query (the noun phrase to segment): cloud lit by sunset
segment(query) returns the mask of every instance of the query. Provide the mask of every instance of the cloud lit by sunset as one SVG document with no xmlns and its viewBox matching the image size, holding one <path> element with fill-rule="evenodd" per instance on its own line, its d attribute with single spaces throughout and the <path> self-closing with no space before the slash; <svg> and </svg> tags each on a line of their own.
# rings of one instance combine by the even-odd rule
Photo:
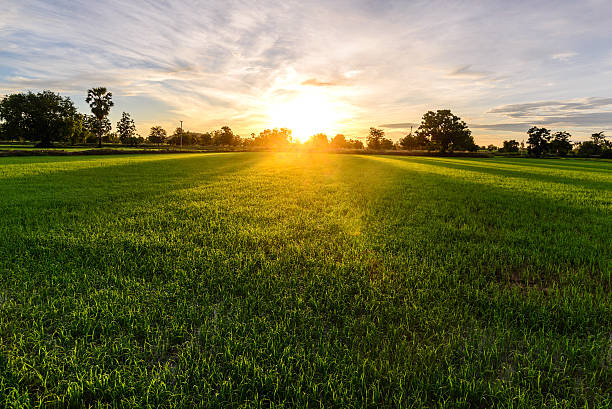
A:
<svg viewBox="0 0 612 409">
<path fill-rule="evenodd" d="M 478 143 L 498 142 L 505 137 L 521 138 L 530 125 L 562 126 L 581 139 L 593 132 L 612 128 L 612 100 L 606 98 L 611 90 L 612 51 L 609 44 L 612 9 L 605 1 L 560 2 L 554 7 L 532 2 L 363 1 L 226 1 L 153 3 L 141 1 L 53 2 L 27 0 L 7 5 L 0 16 L 0 94 L 49 87 L 70 96 L 84 108 L 83 94 L 90 86 L 103 85 L 113 90 L 118 105 L 133 113 L 141 130 L 157 122 L 173 130 L 181 119 L 187 128 L 195 131 L 229 125 L 243 136 L 269 127 L 290 127 L 301 141 L 316 131 L 362 138 L 370 126 L 390 125 L 386 133 L 395 140 L 410 129 L 397 124 L 418 123 L 423 113 L 430 109 L 450 108 L 468 122 Z"/>
</svg>

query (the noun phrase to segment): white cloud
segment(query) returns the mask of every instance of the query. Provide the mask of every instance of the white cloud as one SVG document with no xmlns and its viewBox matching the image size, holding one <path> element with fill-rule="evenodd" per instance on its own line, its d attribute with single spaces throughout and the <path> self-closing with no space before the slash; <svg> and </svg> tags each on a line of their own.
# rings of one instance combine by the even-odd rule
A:
<svg viewBox="0 0 612 409">
<path fill-rule="evenodd" d="M 77 1 L 9 0 L 8 11 L 0 14 L 0 42 L 9 46 L 0 52 L 0 93 L 30 88 L 49 88 L 82 97 L 90 86 L 106 85 L 117 95 L 132 95 L 165 102 L 151 105 L 151 111 L 141 113 L 144 124 L 181 117 L 195 129 L 229 124 L 243 134 L 258 130 L 265 120 L 267 100 L 304 82 L 327 88 L 330 95 L 342 102 L 350 113 L 346 134 L 358 134 L 374 124 L 418 122 L 424 110 L 448 108 L 477 124 L 506 118 L 505 112 L 488 113 L 492 107 L 525 101 L 571 99 L 612 94 L 612 85 L 597 66 L 610 52 L 606 41 L 592 41 L 610 37 L 612 6 L 605 2 L 579 5 L 569 1 L 559 2 L 552 11 L 549 6 L 499 1 L 481 3 L 421 1 L 405 2 L 360 0 L 316 1 L 257 1 L 235 0 L 166 2 L 103 0 L 97 2 Z M 569 51 L 550 53 L 560 50 L 581 49 L 580 55 Z M 563 84 L 562 88 L 545 84 Z"/>
<path fill-rule="evenodd" d="M 578 55 L 577 53 L 573 52 L 561 52 L 563 53 L 558 53 L 551 55 L 551 58 L 555 60 L 562 61 L 567 61 L 574 57 Z"/>
</svg>

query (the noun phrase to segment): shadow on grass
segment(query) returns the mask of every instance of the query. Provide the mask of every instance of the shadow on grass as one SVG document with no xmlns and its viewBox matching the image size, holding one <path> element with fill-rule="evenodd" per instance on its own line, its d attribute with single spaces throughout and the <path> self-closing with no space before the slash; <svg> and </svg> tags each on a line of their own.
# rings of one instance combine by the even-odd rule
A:
<svg viewBox="0 0 612 409">
<path fill-rule="evenodd" d="M 369 242 L 372 248 L 387 253 L 387 265 L 392 269 L 415 268 L 403 263 L 402 256 L 407 253 L 436 269 L 445 277 L 437 285 L 445 287 L 449 294 L 462 288 L 467 299 L 475 299 L 469 291 L 479 288 L 484 291 L 474 306 L 478 314 L 489 311 L 486 305 L 509 320 L 516 318 L 521 326 L 508 322 L 508 326 L 519 328 L 528 322 L 533 327 L 547 327 L 566 333 L 577 333 L 586 327 L 595 332 L 611 309 L 605 307 L 606 289 L 610 288 L 610 270 L 612 263 L 608 249 L 608 238 L 611 230 L 609 212 L 597 208 L 556 201 L 528 193 L 449 175 L 443 175 L 423 169 L 402 167 L 399 159 L 376 161 L 365 159 L 383 165 L 387 179 L 382 180 L 376 192 L 377 204 L 367 211 Z M 547 309 L 559 302 L 541 290 L 556 287 L 565 296 L 581 287 L 589 296 L 584 300 L 567 299 L 564 308 Z M 490 296 L 498 291 L 514 291 L 517 282 L 525 287 L 519 297 L 524 303 L 504 305 L 505 301 Z M 436 161 L 425 161 L 425 165 L 453 169 L 473 168 L 474 166 L 451 165 Z M 364 163 L 361 169 L 366 173 L 375 173 L 370 164 Z M 590 309 L 585 306 L 595 299 L 599 300 Z M 503 177 L 506 172 L 485 172 Z M 422 161 L 411 159 L 410 163 Z"/>
<path fill-rule="evenodd" d="M 427 167 L 402 167 L 403 159 L 329 155 L 332 165 L 317 167 L 306 161 L 303 170 L 287 166 L 275 172 L 251 172 L 263 156 L 220 158 L 203 170 L 204 157 L 117 167 L 100 178 L 100 168 L 60 173 L 63 187 L 51 186 L 54 176 L 28 176 L 10 187 L 33 185 L 30 198 L 13 197 L 5 232 L 13 230 L 30 213 L 43 212 L 47 221 L 3 238 L 0 247 L 6 253 L 16 248 L 23 252 L 12 259 L 4 259 L 4 269 L 14 267 L 20 281 L 12 280 L 11 321 L 4 321 L 3 333 L 20 334 L 24 340 L 11 353 L 34 367 L 51 384 L 90 380 L 91 368 L 101 368 L 102 373 L 119 373 L 130 388 L 114 392 L 118 400 L 144 394 L 167 404 L 178 396 L 198 402 L 213 396 L 221 403 L 261 399 L 307 406 L 315 397 L 322 405 L 344 407 L 362 403 L 393 408 L 404 395 L 426 407 L 438 402 L 491 406 L 527 389 L 534 402 L 549 398 L 536 392 L 541 379 L 527 379 L 517 370 L 501 383 L 498 373 L 510 359 L 487 362 L 482 355 L 469 356 L 468 348 L 496 354 L 488 345 L 467 344 L 462 334 L 477 327 L 489 329 L 493 340 L 507 335 L 521 345 L 509 353 L 519 353 L 528 341 L 545 338 L 553 344 L 558 338 L 599 337 L 609 329 L 609 296 L 594 289 L 602 283 L 588 274 L 606 272 L 605 234 L 610 224 L 604 211 L 437 172 Z M 551 296 L 508 288 L 513 269 L 544 285 L 555 284 L 560 289 Z M 191 225 L 199 210 L 173 203 L 176 191 L 201 187 L 203 191 L 182 200 L 209 200 L 201 219 Z M 27 378 L 6 364 L 6 376 L 36 396 L 41 390 L 36 377 Z M 359 232 L 334 229 L 336 218 L 361 217 Z M 572 390 L 553 385 L 549 393 L 556 399 L 571 398 Z M 585 379 L 585 388 L 601 388 L 601 375 Z M 333 214 L 326 209 L 345 199 L 351 206 Z M 256 220 L 259 230 L 245 230 L 245 218 Z M 105 394 L 101 386 L 88 395 L 91 402 Z M 543 382 L 550 378 L 544 364 L 528 368 L 544 373 Z M 119 238 L 109 237 L 111 229 L 120 231 Z M 248 171 L 254 179 L 239 178 Z M 263 194 L 252 186 L 265 186 Z M 548 350 L 533 349 L 534 356 Z"/>
<path fill-rule="evenodd" d="M 495 158 L 487 160 L 487 162 L 505 164 L 510 164 L 520 166 L 538 167 L 571 171 L 590 172 L 599 172 L 612 170 L 612 161 L 606 160 L 573 158 L 552 160 L 531 158 L 511 158 L 501 159 Z"/>
<path fill-rule="evenodd" d="M 569 174 L 554 175 L 532 171 L 540 165 L 534 163 L 530 171 L 523 164 L 517 165 L 516 169 L 508 169 L 508 165 L 513 166 L 514 163 L 495 162 L 506 166 L 497 168 L 473 162 L 471 161 L 451 161 L 443 159 L 434 161 L 429 161 L 418 159 L 412 161 L 412 162 L 449 168 L 450 169 L 465 170 L 483 173 L 501 177 L 509 177 L 522 178 L 531 181 L 536 181 L 548 183 L 559 183 L 596 190 L 607 190 L 612 191 L 612 182 L 599 181 Z M 490 165 L 491 161 L 487 161 L 483 164 Z M 569 173 L 571 169 L 564 169 Z M 598 173 L 602 174 L 604 172 L 600 171 Z M 612 167 L 608 169 L 612 171 Z"/>
</svg>

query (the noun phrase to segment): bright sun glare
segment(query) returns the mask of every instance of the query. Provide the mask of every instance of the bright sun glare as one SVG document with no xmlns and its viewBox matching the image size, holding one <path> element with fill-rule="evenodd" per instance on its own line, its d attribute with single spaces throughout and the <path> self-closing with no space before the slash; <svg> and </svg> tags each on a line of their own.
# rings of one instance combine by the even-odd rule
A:
<svg viewBox="0 0 612 409">
<path fill-rule="evenodd" d="M 346 115 L 341 104 L 337 103 L 328 95 L 324 91 L 316 89 L 304 89 L 297 95 L 287 99 L 271 101 L 268 105 L 268 114 L 271 127 L 284 128 L 288 128 L 292 130 L 293 139 L 304 143 L 311 136 L 318 133 L 325 133 L 331 136 L 338 131 L 339 123 Z"/>
</svg>

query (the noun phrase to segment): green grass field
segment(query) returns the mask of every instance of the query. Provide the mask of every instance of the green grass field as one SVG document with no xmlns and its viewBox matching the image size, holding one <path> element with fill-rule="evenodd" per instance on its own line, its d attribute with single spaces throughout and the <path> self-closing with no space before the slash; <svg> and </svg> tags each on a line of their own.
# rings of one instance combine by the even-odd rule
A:
<svg viewBox="0 0 612 409">
<path fill-rule="evenodd" d="M 44 148 L 37 147 L 32 144 L 26 144 L 22 145 L 16 144 L 0 144 L 0 151 L 11 150 L 36 151 L 42 150 L 51 151 L 59 151 L 76 152 L 80 151 L 93 150 L 97 149 L 96 145 L 68 146 L 63 146 L 59 145 L 54 147 Z M 142 147 L 137 146 L 133 147 L 121 145 L 113 145 L 105 144 L 104 149 L 125 150 L 144 150 L 171 149 L 180 149 L 180 148 L 165 146 L 162 148 L 154 147 L 150 146 Z"/>
<path fill-rule="evenodd" d="M 612 162 L 579 160 L 461 159 L 316 154 L 226 153 L 219 154 L 101 157 L 37 157 L 0 158 L 0 407 L 338 407 L 390 407 L 520 407 L 612 407 Z"/>
</svg>

